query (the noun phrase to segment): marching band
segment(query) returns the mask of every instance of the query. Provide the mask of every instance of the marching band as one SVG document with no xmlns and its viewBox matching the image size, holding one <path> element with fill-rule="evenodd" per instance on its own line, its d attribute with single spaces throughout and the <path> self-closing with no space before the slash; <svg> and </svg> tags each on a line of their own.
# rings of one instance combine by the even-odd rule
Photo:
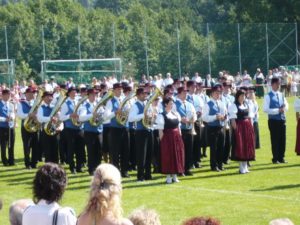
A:
<svg viewBox="0 0 300 225">
<path fill-rule="evenodd" d="M 23 143 L 24 161 L 26 169 L 35 168 L 39 160 L 44 156 L 45 162 L 68 163 L 71 173 L 83 172 L 86 162 L 89 174 L 93 173 L 98 164 L 102 162 L 110 162 L 118 168 L 124 178 L 129 177 L 128 171 L 137 169 L 137 181 L 152 180 L 152 164 L 155 172 L 168 171 L 167 183 L 172 183 L 171 174 L 174 182 L 178 182 L 175 172 L 187 176 L 192 176 L 192 169 L 201 167 L 201 158 L 206 156 L 206 147 L 210 146 L 210 166 L 212 171 L 223 171 L 230 158 L 244 161 L 240 163 L 240 173 L 247 173 L 248 169 L 244 162 L 255 159 L 254 148 L 259 148 L 258 107 L 255 98 L 255 87 L 240 88 L 236 93 L 243 96 L 234 97 L 233 83 L 225 77 L 221 78 L 219 83 L 214 83 L 209 74 L 204 82 L 198 76 L 188 81 L 172 80 L 169 73 L 162 85 L 165 88 L 158 88 L 144 80 L 139 86 L 133 87 L 126 82 L 114 83 L 110 89 L 105 83 L 100 84 L 96 83 L 88 88 L 80 86 L 77 90 L 74 84 L 68 87 L 56 85 L 51 91 L 33 86 L 23 89 L 22 98 L 17 104 L 11 101 L 11 94 L 9 89 L 2 90 L 2 98 L 0 102 L 0 129 L 1 159 L 4 166 L 14 165 L 14 151 L 16 114 L 21 121 L 21 135 Z M 283 94 L 279 92 L 279 81 L 276 77 L 271 80 L 271 90 L 264 98 L 264 110 L 269 116 L 269 126 L 271 134 L 273 163 L 284 163 L 285 145 L 285 118 L 285 112 L 289 107 Z M 180 161 L 180 165 L 165 166 L 160 163 L 171 163 L 166 155 L 162 155 L 168 145 L 164 135 L 174 134 L 182 140 L 172 153 Z M 240 146 L 245 134 L 238 133 L 243 125 L 252 130 L 249 142 L 250 150 Z M 8 145 L 8 160 L 5 152 Z M 244 156 L 249 150 L 252 155 Z M 164 147 L 159 145 L 163 139 Z M 183 156 L 176 155 L 176 150 Z M 173 103 L 169 101 L 164 99 L 171 99 Z"/>
</svg>

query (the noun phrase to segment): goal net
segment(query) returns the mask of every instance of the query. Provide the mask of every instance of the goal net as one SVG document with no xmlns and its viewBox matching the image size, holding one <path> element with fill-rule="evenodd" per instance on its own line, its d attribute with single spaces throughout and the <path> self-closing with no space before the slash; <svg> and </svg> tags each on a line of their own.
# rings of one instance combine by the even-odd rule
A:
<svg viewBox="0 0 300 225">
<path fill-rule="evenodd" d="M 103 59 L 89 59 L 67 60 L 42 60 L 41 65 L 42 79 L 44 80 L 54 76 L 58 83 L 62 83 L 72 77 L 74 83 L 78 84 L 82 83 L 86 84 L 90 83 L 93 77 L 100 79 L 105 76 L 110 76 L 114 74 L 117 78 L 120 78 L 122 73 L 122 63 L 120 58 L 107 58 Z"/>
<path fill-rule="evenodd" d="M 7 86 L 11 86 L 14 80 L 15 70 L 15 61 L 12 59 L 0 59 L 0 84 L 6 84 Z"/>
</svg>

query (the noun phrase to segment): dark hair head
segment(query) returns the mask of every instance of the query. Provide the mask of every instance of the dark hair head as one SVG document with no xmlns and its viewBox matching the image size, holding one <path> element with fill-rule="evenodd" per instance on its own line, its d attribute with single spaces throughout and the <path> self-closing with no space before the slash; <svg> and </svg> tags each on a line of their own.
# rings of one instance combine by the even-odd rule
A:
<svg viewBox="0 0 300 225">
<path fill-rule="evenodd" d="M 194 217 L 196 218 L 192 218 L 185 221 L 182 225 L 221 225 L 220 221 L 219 221 L 216 219 L 209 217 Z"/>
<path fill-rule="evenodd" d="M 246 93 L 244 90 L 240 89 L 236 92 L 235 99 L 235 104 L 239 104 L 239 101 L 238 100 L 241 95 L 245 95 Z"/>
<path fill-rule="evenodd" d="M 169 102 L 173 101 L 173 98 L 171 97 L 167 97 L 163 98 L 163 101 L 162 102 L 164 107 L 166 107 L 169 103 Z"/>
<path fill-rule="evenodd" d="M 275 83 L 279 83 L 280 81 L 278 77 L 273 77 L 271 80 L 271 85 Z"/>
<path fill-rule="evenodd" d="M 33 193 L 35 202 L 37 202 L 42 199 L 43 199 L 50 203 L 55 201 L 59 201 L 61 198 L 64 192 L 67 182 L 66 171 L 58 165 L 54 163 L 46 163 L 46 164 L 39 168 L 37 172 L 36 173 L 33 183 Z"/>
</svg>

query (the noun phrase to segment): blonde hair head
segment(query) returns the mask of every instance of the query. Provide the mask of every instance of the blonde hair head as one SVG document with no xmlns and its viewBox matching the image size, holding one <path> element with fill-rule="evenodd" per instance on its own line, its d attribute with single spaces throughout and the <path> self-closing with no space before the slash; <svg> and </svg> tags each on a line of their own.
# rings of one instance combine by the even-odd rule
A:
<svg viewBox="0 0 300 225">
<path fill-rule="evenodd" d="M 100 164 L 96 169 L 92 180 L 90 192 L 90 196 L 85 211 L 87 213 L 91 213 L 94 218 L 100 219 L 104 217 L 108 214 L 112 216 L 116 219 L 121 219 L 122 215 L 121 200 L 122 189 L 121 184 L 121 176 L 119 170 L 114 166 L 110 164 Z"/>
<path fill-rule="evenodd" d="M 158 215 L 155 210 L 149 209 L 141 208 L 133 211 L 129 217 L 129 220 L 135 225 L 161 225 L 161 223 Z"/>
</svg>

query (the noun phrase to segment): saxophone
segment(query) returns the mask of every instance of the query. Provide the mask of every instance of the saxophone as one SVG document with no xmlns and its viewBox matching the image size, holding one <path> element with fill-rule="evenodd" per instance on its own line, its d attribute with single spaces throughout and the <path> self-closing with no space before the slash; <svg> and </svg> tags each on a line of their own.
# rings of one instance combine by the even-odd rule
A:
<svg viewBox="0 0 300 225">
<path fill-rule="evenodd" d="M 55 124 L 54 122 L 53 124 L 52 119 L 56 115 L 67 98 L 66 93 L 67 91 L 63 89 L 61 90 L 60 91 L 60 95 L 59 99 L 58 99 L 56 104 L 52 110 L 50 116 L 50 121 L 45 124 L 44 126 L 44 130 L 46 134 L 50 136 L 54 136 L 56 134 L 58 129 L 62 123 L 63 122 L 58 120 Z"/>
<path fill-rule="evenodd" d="M 116 119 L 119 124 L 125 126 L 126 123 L 128 119 L 130 107 L 129 99 L 130 100 L 136 96 L 135 93 L 135 91 L 132 91 L 121 103 L 120 105 L 121 113 L 116 115 Z"/>
<path fill-rule="evenodd" d="M 84 98 L 83 96 L 77 104 L 74 110 L 74 113 L 77 114 L 78 114 L 78 111 L 80 107 L 85 101 L 88 97 L 89 96 L 85 96 Z M 78 126 L 78 127 L 82 125 L 82 122 L 80 122 L 76 119 L 72 118 L 71 120 L 73 124 L 73 125 Z"/>
<path fill-rule="evenodd" d="M 142 121 L 143 125 L 148 129 L 150 129 L 152 128 L 155 121 L 156 117 L 153 112 L 150 114 L 153 114 L 149 116 L 148 112 L 149 112 L 150 107 L 155 99 L 160 96 L 163 96 L 163 94 L 160 89 L 156 88 L 154 91 L 154 92 L 147 103 L 144 109 L 144 117 Z"/>
<path fill-rule="evenodd" d="M 93 126 L 98 126 L 102 124 L 103 122 L 103 114 L 102 112 L 97 114 L 97 116 L 94 116 L 97 111 L 98 113 L 99 108 L 107 103 L 107 101 L 114 97 L 113 92 L 112 90 L 109 90 L 97 104 L 95 107 L 93 111 L 93 115 L 89 121 L 89 123 Z"/>
<path fill-rule="evenodd" d="M 36 132 L 40 129 L 41 125 L 37 120 L 28 116 L 24 121 L 24 127 L 26 131 L 32 133 Z M 38 94 L 34 103 L 29 112 L 29 115 L 33 113 L 36 113 L 38 109 L 42 103 L 42 96 L 45 90 L 42 88 L 40 88 L 38 92 Z"/>
</svg>

